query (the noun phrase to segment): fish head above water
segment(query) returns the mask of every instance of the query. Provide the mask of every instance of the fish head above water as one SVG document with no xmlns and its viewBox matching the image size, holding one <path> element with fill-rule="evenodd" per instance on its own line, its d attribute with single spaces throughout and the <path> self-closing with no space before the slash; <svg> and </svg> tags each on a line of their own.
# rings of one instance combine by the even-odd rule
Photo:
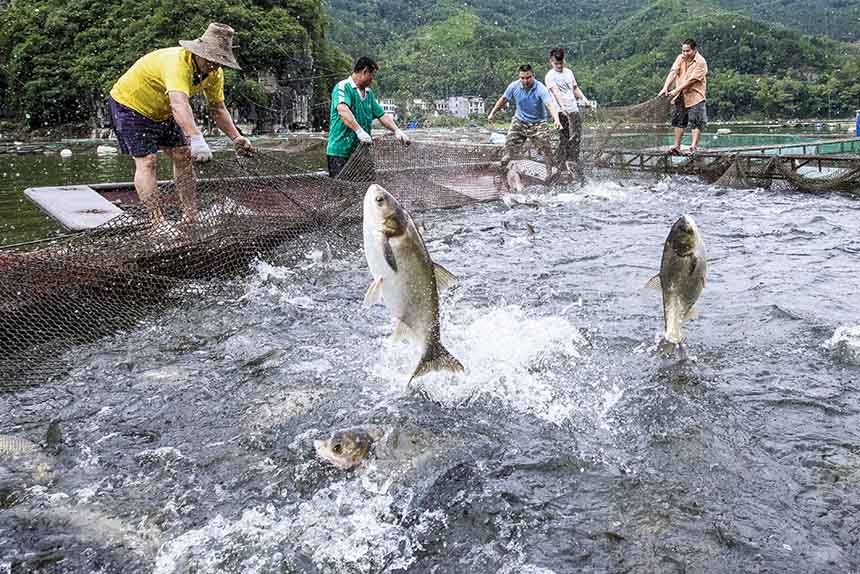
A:
<svg viewBox="0 0 860 574">
<path fill-rule="evenodd" d="M 383 234 L 389 237 L 399 236 L 406 231 L 407 219 L 405 211 L 396 199 L 385 189 L 381 185 L 371 184 L 366 192 L 363 204 L 363 219 L 364 225 L 376 229 L 381 230 Z"/>
<path fill-rule="evenodd" d="M 314 448 L 320 459 L 344 470 L 358 466 L 368 457 L 375 442 L 379 437 L 379 433 L 363 429 L 348 429 L 334 432 L 327 440 L 314 440 Z"/>
<path fill-rule="evenodd" d="M 680 216 L 671 229 L 667 241 L 671 246 L 674 252 L 681 257 L 686 257 L 692 254 L 701 241 L 701 237 L 699 233 L 698 228 L 694 220 L 691 216 L 685 214 Z"/>
</svg>

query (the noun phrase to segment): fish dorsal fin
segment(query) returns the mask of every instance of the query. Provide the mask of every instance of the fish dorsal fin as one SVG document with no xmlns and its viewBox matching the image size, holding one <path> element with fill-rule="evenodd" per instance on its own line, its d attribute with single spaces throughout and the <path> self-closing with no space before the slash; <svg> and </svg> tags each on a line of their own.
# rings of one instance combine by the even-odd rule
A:
<svg viewBox="0 0 860 574">
<path fill-rule="evenodd" d="M 374 279 L 368 288 L 365 295 L 364 300 L 364 305 L 371 305 L 382 302 L 382 292 L 383 279 L 381 276 Z"/>
<path fill-rule="evenodd" d="M 435 280 L 436 278 L 437 289 L 443 289 L 450 288 L 456 285 L 458 278 L 453 274 L 442 266 L 437 263 L 433 263 Z"/>
<path fill-rule="evenodd" d="M 685 315 L 683 320 L 690 320 L 699 317 L 699 312 L 697 308 L 693 307 L 691 307 L 687 312 Z"/>
<path fill-rule="evenodd" d="M 662 287 L 661 281 L 659 273 L 653 277 L 646 283 L 645 287 L 660 290 Z"/>
</svg>

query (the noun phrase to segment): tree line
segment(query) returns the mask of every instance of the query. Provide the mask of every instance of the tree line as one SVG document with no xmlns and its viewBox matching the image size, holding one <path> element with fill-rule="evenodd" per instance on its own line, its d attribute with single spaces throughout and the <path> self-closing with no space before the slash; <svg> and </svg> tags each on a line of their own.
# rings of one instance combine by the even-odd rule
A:
<svg viewBox="0 0 860 574">
<path fill-rule="evenodd" d="M 383 68 L 379 77 L 380 89 L 387 97 L 432 99 L 449 95 L 479 95 L 492 102 L 516 76 L 517 65 L 531 62 L 541 78 L 547 67 L 547 53 L 551 46 L 560 45 L 568 49 L 568 60 L 586 94 L 605 105 L 630 105 L 650 99 L 659 91 L 684 38 L 694 37 L 709 64 L 709 115 L 717 119 L 847 117 L 860 107 L 860 49 L 856 46 L 821 36 L 810 36 L 784 26 L 763 22 L 720 8 L 719 3 L 696 0 L 659 0 L 651 2 L 614 0 L 574 2 L 554 19 L 548 19 L 557 3 L 540 0 L 482 0 L 466 8 L 443 1 L 431 6 L 419 1 L 412 9 L 415 25 L 410 28 L 408 19 L 396 35 L 390 31 L 399 28 L 378 11 L 364 21 L 360 43 L 335 26 L 332 37 L 348 50 L 370 50 L 367 38 L 386 38 L 376 54 Z M 407 9 L 407 2 L 392 0 L 381 2 L 364 1 L 366 11 L 384 6 L 391 15 Z M 332 0 L 333 19 L 340 20 L 347 0 Z M 584 18 L 571 17 L 569 10 L 577 11 Z M 385 28 L 377 37 L 375 28 Z"/>
<path fill-rule="evenodd" d="M 346 55 L 332 46 L 326 37 L 326 16 L 322 0 L 172 0 L 141 0 L 132 3 L 119 0 L 18 0 L 0 9 L 0 114 L 34 128 L 80 122 L 99 122 L 96 116 L 104 112 L 104 100 L 114 82 L 141 56 L 153 49 L 178 45 L 178 40 L 198 38 L 212 21 L 229 23 L 236 31 L 235 51 L 243 72 L 227 71 L 225 81 L 228 106 L 253 107 L 262 114 L 268 108 L 270 96 L 260 80 L 263 75 L 274 75 L 282 83 L 305 89 L 309 83 L 312 88 L 311 113 L 326 107 L 332 85 L 349 73 L 350 61 Z"/>
<path fill-rule="evenodd" d="M 0 6 L 0 116 L 33 128 L 73 123 L 103 123 L 104 99 L 113 83 L 136 59 L 148 51 L 199 36 L 210 21 L 225 21 L 236 29 L 236 53 L 244 71 L 227 73 L 227 104 L 251 115 L 262 116 L 274 105 L 262 77 L 274 74 L 282 84 L 313 88 L 310 106 L 313 126 L 326 126 L 332 85 L 349 74 L 351 58 L 367 54 L 381 63 L 377 93 L 401 101 L 419 97 L 430 100 L 451 95 L 478 95 L 492 102 L 516 76 L 517 65 L 530 61 L 542 77 L 549 47 L 560 45 L 568 48 L 568 61 L 587 95 L 605 105 L 630 105 L 655 96 L 684 38 L 694 36 L 709 63 L 709 114 L 717 119 L 831 117 L 847 117 L 860 107 L 860 51 L 856 46 L 750 18 L 705 0 L 582 0 L 559 9 L 557 0 L 481 0 L 465 4 L 451 0 L 178 0 L 169 3 L 159 0 L 20 0 Z"/>
</svg>

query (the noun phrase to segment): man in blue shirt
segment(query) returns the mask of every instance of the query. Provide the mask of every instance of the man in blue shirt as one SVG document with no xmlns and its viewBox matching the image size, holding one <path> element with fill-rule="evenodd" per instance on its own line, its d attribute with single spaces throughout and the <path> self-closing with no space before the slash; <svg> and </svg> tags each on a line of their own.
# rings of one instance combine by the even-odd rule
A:
<svg viewBox="0 0 860 574">
<path fill-rule="evenodd" d="M 501 160 L 501 168 L 505 173 L 512 158 L 522 153 L 523 144 L 530 139 L 543 156 L 547 170 L 547 183 L 551 183 L 558 175 L 555 166 L 548 130 L 545 123 L 547 109 L 554 120 L 556 130 L 561 128 L 559 115 L 551 94 L 541 82 L 535 79 L 532 67 L 528 64 L 519 66 L 519 79 L 512 82 L 489 113 L 488 120 L 492 121 L 494 114 L 510 101 L 515 101 L 516 111 L 506 138 L 505 151 Z"/>
</svg>

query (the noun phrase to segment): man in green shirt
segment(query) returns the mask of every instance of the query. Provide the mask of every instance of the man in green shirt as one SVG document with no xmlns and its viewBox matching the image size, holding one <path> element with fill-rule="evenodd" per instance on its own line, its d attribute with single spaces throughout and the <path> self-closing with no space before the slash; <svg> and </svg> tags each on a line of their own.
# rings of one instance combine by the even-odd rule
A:
<svg viewBox="0 0 860 574">
<path fill-rule="evenodd" d="M 383 126 L 394 133 L 395 137 L 404 145 L 410 145 L 410 139 L 383 110 L 370 87 L 378 70 L 378 66 L 371 58 L 364 56 L 356 61 L 351 76 L 339 82 L 332 91 L 330 119 L 330 128 L 327 147 L 328 174 L 333 178 L 337 177 L 340 173 L 359 143 L 372 145 L 371 126 L 374 119 L 378 119 Z"/>
</svg>

